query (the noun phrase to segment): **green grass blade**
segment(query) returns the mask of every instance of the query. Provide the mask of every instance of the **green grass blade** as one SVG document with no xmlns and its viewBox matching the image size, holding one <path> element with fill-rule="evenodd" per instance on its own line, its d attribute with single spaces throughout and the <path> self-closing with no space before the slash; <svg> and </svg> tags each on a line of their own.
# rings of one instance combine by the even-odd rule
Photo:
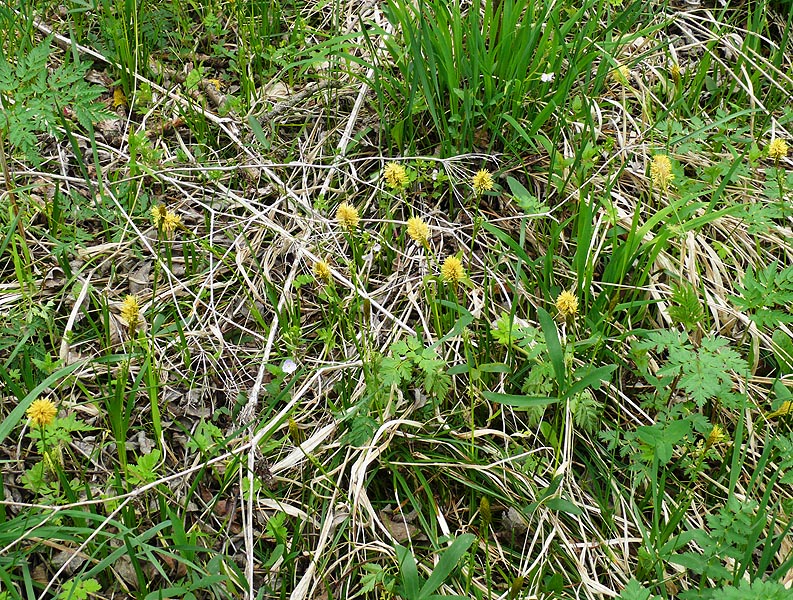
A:
<svg viewBox="0 0 793 600">
<path fill-rule="evenodd" d="M 456 567 L 475 539 L 474 534 L 463 534 L 456 539 L 446 550 L 441 557 L 437 565 L 422 588 L 417 598 L 420 600 L 426 600 L 433 595 L 436 590 L 444 583 L 451 573 Z"/>
<path fill-rule="evenodd" d="M 537 308 L 538 318 L 545 337 L 547 347 L 557 382 L 558 390 L 562 391 L 566 390 L 567 382 L 566 370 L 564 364 L 564 353 L 560 341 L 556 325 L 553 319 L 548 312 L 541 308 Z"/>
</svg>

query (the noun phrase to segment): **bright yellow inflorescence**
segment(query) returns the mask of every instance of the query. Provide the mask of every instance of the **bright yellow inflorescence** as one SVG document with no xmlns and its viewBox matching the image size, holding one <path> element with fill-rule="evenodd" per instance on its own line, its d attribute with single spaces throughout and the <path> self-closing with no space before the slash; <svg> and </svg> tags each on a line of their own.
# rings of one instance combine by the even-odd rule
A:
<svg viewBox="0 0 793 600">
<path fill-rule="evenodd" d="M 137 297 L 133 295 L 127 295 L 121 304 L 120 313 L 121 317 L 127 324 L 130 330 L 134 330 L 139 321 L 140 313 L 140 306 Z"/>
<path fill-rule="evenodd" d="M 167 209 L 165 205 L 157 205 L 152 207 L 151 212 L 153 222 L 156 227 L 160 228 L 165 232 L 169 234 L 173 233 L 176 229 L 181 227 L 182 225 L 181 217 L 171 210 Z"/>
<path fill-rule="evenodd" d="M 773 418 L 793 414 L 793 401 L 785 400 L 778 409 L 766 415 L 769 418 Z"/>
<path fill-rule="evenodd" d="M 358 226 L 360 219 L 357 209 L 353 206 L 346 202 L 344 202 L 338 206 L 336 214 L 336 220 L 343 229 L 350 231 L 354 230 Z"/>
<path fill-rule="evenodd" d="M 429 236 L 429 227 L 420 217 L 411 217 L 407 222 L 407 231 L 409 236 L 418 244 L 424 246 L 428 246 Z"/>
<path fill-rule="evenodd" d="M 113 93 L 113 101 L 112 103 L 114 109 L 120 106 L 127 106 L 127 99 L 123 91 L 120 87 L 116 87 Z"/>
<path fill-rule="evenodd" d="M 652 162 L 650 166 L 650 176 L 654 186 L 662 190 L 666 190 L 674 178 L 671 161 L 667 155 L 659 154 L 653 156 Z"/>
<path fill-rule="evenodd" d="M 717 424 L 712 427 L 705 444 L 706 449 L 711 447 L 725 442 L 729 439 L 720 426 Z"/>
<path fill-rule="evenodd" d="M 787 156 L 788 150 L 788 146 L 785 140 L 780 138 L 772 139 L 767 148 L 767 153 L 770 158 L 776 161 L 778 161 Z"/>
<path fill-rule="evenodd" d="M 578 314 L 578 300 L 572 292 L 565 290 L 560 293 L 555 302 L 555 305 L 561 316 L 562 316 L 566 319 L 572 319 Z"/>
<path fill-rule="evenodd" d="M 181 217 L 175 213 L 169 210 L 166 214 L 162 224 L 163 231 L 170 234 L 174 232 L 178 228 L 182 227 Z"/>
<path fill-rule="evenodd" d="M 494 185 L 493 177 L 489 171 L 483 169 L 477 172 L 472 179 L 472 183 L 475 194 L 479 195 L 486 191 L 489 191 L 493 189 Z"/>
<path fill-rule="evenodd" d="M 456 284 L 461 281 L 462 281 L 465 275 L 461 261 L 456 256 L 448 256 L 441 267 L 441 275 L 443 280 L 450 283 Z"/>
<path fill-rule="evenodd" d="M 681 80 L 682 74 L 681 66 L 677 63 L 673 63 L 670 68 L 669 71 L 672 79 L 675 84 L 679 84 Z"/>
<path fill-rule="evenodd" d="M 44 399 L 39 399 L 34 401 L 27 410 L 26 414 L 33 424 L 40 427 L 44 427 L 54 422 L 57 415 L 57 409 L 52 401 Z"/>
<path fill-rule="evenodd" d="M 320 260 L 315 263 L 313 267 L 313 272 L 316 277 L 321 280 L 325 282 L 329 282 L 331 278 L 331 272 L 329 264 L 327 262 Z"/>
<path fill-rule="evenodd" d="M 152 220 L 155 227 L 159 227 L 164 220 L 168 212 L 166 206 L 162 204 L 158 205 L 152 206 L 151 211 Z"/>
<path fill-rule="evenodd" d="M 630 73 L 630 69 L 625 65 L 621 65 L 611 71 L 611 77 L 614 81 L 623 85 L 627 85 L 629 83 Z"/>
<path fill-rule="evenodd" d="M 408 179 L 406 169 L 401 165 L 392 161 L 391 163 L 387 164 L 383 172 L 383 176 L 388 186 L 393 189 L 403 188 L 408 183 Z"/>
</svg>

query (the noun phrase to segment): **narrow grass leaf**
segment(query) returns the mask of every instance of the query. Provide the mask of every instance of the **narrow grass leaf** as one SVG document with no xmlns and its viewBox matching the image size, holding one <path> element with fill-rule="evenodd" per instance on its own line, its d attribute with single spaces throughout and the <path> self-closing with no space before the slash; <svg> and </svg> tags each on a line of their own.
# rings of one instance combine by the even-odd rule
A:
<svg viewBox="0 0 793 600">
<path fill-rule="evenodd" d="M 463 534 L 456 539 L 448 549 L 444 552 L 432 573 L 422 588 L 418 597 L 420 599 L 427 599 L 433 595 L 435 591 L 440 587 L 456 567 L 475 539 L 474 534 Z"/>
<path fill-rule="evenodd" d="M 518 395 L 500 393 L 488 391 L 483 391 L 482 395 L 489 401 L 521 409 L 526 409 L 536 407 L 547 406 L 558 402 L 559 398 Z"/>
<path fill-rule="evenodd" d="M 557 329 L 553 319 L 548 312 L 541 308 L 537 308 L 538 318 L 546 340 L 548 351 L 556 378 L 559 392 L 566 388 L 566 373 L 564 363 L 564 353 L 559 338 Z"/>
<path fill-rule="evenodd" d="M 617 369 L 617 365 L 608 365 L 606 366 L 597 368 L 591 371 L 585 376 L 572 385 L 566 392 L 562 398 L 563 401 L 590 387 L 598 389 L 602 381 L 609 381 L 613 372 Z"/>
<path fill-rule="evenodd" d="M 524 263 L 528 265 L 533 262 L 526 253 L 524 249 L 512 238 L 505 232 L 497 227 L 486 221 L 482 223 L 482 228 L 484 229 L 493 235 L 515 252 L 516 256 Z"/>
<path fill-rule="evenodd" d="M 545 503 L 545 506 L 554 511 L 561 512 L 577 516 L 584 515 L 583 510 L 572 502 L 563 498 L 557 497 L 548 499 Z"/>
<path fill-rule="evenodd" d="M 491 363 L 484 363 L 479 365 L 478 368 L 481 372 L 496 373 L 509 373 L 510 369 L 508 365 L 498 362 Z"/>
<path fill-rule="evenodd" d="M 250 127 L 252 132 L 256 138 L 265 150 L 269 150 L 271 146 L 271 143 L 259 122 L 254 116 L 250 115 L 248 117 L 248 123 Z"/>
<path fill-rule="evenodd" d="M 403 595 L 408 598 L 419 598 L 420 582 L 416 562 L 411 550 L 398 544 L 395 548 L 399 565 L 400 574 Z"/>
</svg>

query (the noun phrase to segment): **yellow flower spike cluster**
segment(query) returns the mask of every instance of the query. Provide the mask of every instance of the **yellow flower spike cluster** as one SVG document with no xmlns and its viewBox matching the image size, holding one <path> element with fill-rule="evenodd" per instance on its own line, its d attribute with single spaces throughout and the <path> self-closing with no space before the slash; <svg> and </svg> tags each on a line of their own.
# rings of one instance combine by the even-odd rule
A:
<svg viewBox="0 0 793 600">
<path fill-rule="evenodd" d="M 52 401 L 44 399 L 39 399 L 34 401 L 27 410 L 26 414 L 33 424 L 40 427 L 44 427 L 53 423 L 57 415 L 57 409 Z"/>
<path fill-rule="evenodd" d="M 112 105 L 114 109 L 120 106 L 127 106 L 127 99 L 123 91 L 120 87 L 116 87 L 113 93 L 113 100 Z"/>
<path fill-rule="evenodd" d="M 767 153 L 770 158 L 776 161 L 778 161 L 787 156 L 788 150 L 788 146 L 784 139 L 778 138 L 772 139 L 767 148 Z"/>
<path fill-rule="evenodd" d="M 329 264 L 325 261 L 321 260 L 315 263 L 313 267 L 313 272 L 316 277 L 321 280 L 325 282 L 329 282 L 331 278 L 331 273 Z"/>
<path fill-rule="evenodd" d="M 472 179 L 472 184 L 475 194 L 480 195 L 484 192 L 492 190 L 494 186 L 494 183 L 492 175 L 489 171 L 483 169 L 477 172 Z"/>
<path fill-rule="evenodd" d="M 479 505 L 481 525 L 483 530 L 487 530 L 492 522 L 492 514 L 491 505 L 488 498 L 485 496 L 483 496 L 480 501 L 480 505 Z"/>
<path fill-rule="evenodd" d="M 621 65 L 611 71 L 611 76 L 612 80 L 623 85 L 627 85 L 629 83 L 630 73 L 630 69 L 625 65 Z"/>
<path fill-rule="evenodd" d="M 182 227 L 181 217 L 172 211 L 168 211 L 162 225 L 163 229 L 166 233 L 173 233 L 177 229 Z"/>
<path fill-rule="evenodd" d="M 390 188 L 395 189 L 400 189 L 407 185 L 408 179 L 406 169 L 401 165 L 392 161 L 391 163 L 387 164 L 383 173 L 383 177 Z"/>
<path fill-rule="evenodd" d="M 780 407 L 780 408 L 766 415 L 769 418 L 775 418 L 780 416 L 784 416 L 788 415 L 793 414 L 793 402 L 789 401 L 784 401 Z"/>
<path fill-rule="evenodd" d="M 357 228 L 360 220 L 357 209 L 353 206 L 346 202 L 342 202 L 337 209 L 336 214 L 336 219 L 339 225 L 344 229 L 348 231 L 352 231 Z"/>
<path fill-rule="evenodd" d="M 729 439 L 726 435 L 721 427 L 717 424 L 712 426 L 712 428 L 706 440 L 705 445 L 706 450 L 711 447 L 715 445 L 721 444 L 725 442 Z"/>
<path fill-rule="evenodd" d="M 140 306 L 137 297 L 133 295 L 127 295 L 121 304 L 120 313 L 121 317 L 127 324 L 131 331 L 135 329 L 139 321 L 140 313 Z"/>
<path fill-rule="evenodd" d="M 429 227 L 420 217 L 411 217 L 407 222 L 407 232 L 411 239 L 412 239 L 418 244 L 426 247 L 429 242 Z"/>
<path fill-rule="evenodd" d="M 671 161 L 667 155 L 659 154 L 653 156 L 652 162 L 650 166 L 650 175 L 653 185 L 658 188 L 665 191 L 674 178 Z"/>
<path fill-rule="evenodd" d="M 465 273 L 461 262 L 456 256 L 448 256 L 441 267 L 441 275 L 443 280 L 449 283 L 456 284 L 464 279 Z"/>
<path fill-rule="evenodd" d="M 555 305 L 561 316 L 568 320 L 574 319 L 578 312 L 578 300 L 572 292 L 565 290 L 560 293 L 555 302 Z"/>
<path fill-rule="evenodd" d="M 155 227 L 159 227 L 164 220 L 166 216 L 168 211 L 165 205 L 160 204 L 152 206 L 151 211 L 152 220 Z"/>
<path fill-rule="evenodd" d="M 156 228 L 162 228 L 163 231 L 169 234 L 173 233 L 176 229 L 181 227 L 182 225 L 181 217 L 174 212 L 166 208 L 165 205 L 154 205 L 151 210 L 152 220 Z"/>
<path fill-rule="evenodd" d="M 675 84 L 679 84 L 682 77 L 682 73 L 680 65 L 677 63 L 673 63 L 670 68 L 669 71 L 672 79 Z"/>
</svg>

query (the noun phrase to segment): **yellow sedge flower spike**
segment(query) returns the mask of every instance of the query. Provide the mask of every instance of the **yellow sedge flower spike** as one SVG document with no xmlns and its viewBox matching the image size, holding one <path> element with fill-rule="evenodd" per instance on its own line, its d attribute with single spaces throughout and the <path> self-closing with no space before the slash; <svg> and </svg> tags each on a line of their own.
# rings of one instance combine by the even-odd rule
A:
<svg viewBox="0 0 793 600">
<path fill-rule="evenodd" d="M 313 272 L 317 279 L 321 280 L 327 283 L 331 280 L 331 273 L 329 264 L 327 262 L 320 260 L 315 263 L 313 267 Z"/>
<path fill-rule="evenodd" d="M 652 162 L 650 166 L 650 175 L 653 185 L 658 188 L 665 191 L 674 178 L 671 161 L 667 155 L 659 154 L 653 156 Z"/>
<path fill-rule="evenodd" d="M 793 414 L 793 401 L 785 400 L 780 407 L 780 408 L 766 415 L 769 418 L 775 418 L 780 416 L 784 416 Z"/>
<path fill-rule="evenodd" d="M 420 217 L 411 217 L 407 222 L 407 232 L 411 239 L 412 239 L 418 244 L 427 247 L 429 240 L 429 227 Z"/>
<path fill-rule="evenodd" d="M 406 169 L 401 165 L 392 161 L 391 163 L 387 164 L 383 173 L 383 177 L 390 188 L 395 189 L 403 188 L 408 183 L 408 179 Z"/>
<path fill-rule="evenodd" d="M 127 99 L 122 89 L 118 87 L 113 91 L 113 99 L 112 104 L 113 108 L 117 108 L 120 106 L 127 106 Z"/>
<path fill-rule="evenodd" d="M 137 297 L 133 295 L 127 295 L 121 304 L 120 313 L 121 317 L 127 324 L 130 330 L 134 330 L 139 322 L 140 314 L 140 306 Z"/>
<path fill-rule="evenodd" d="M 680 82 L 682 77 L 682 71 L 680 65 L 677 63 L 673 63 L 669 69 L 669 73 L 673 81 L 677 86 Z"/>
<path fill-rule="evenodd" d="M 780 138 L 772 139 L 767 148 L 767 153 L 770 158 L 776 161 L 778 161 L 787 156 L 788 150 L 788 146 L 785 140 Z"/>
<path fill-rule="evenodd" d="M 621 65 L 611 71 L 611 76 L 612 80 L 623 85 L 628 85 L 630 76 L 630 69 L 625 65 Z"/>
<path fill-rule="evenodd" d="M 151 208 L 151 215 L 154 226 L 159 228 L 164 221 L 167 215 L 168 211 L 165 205 L 159 204 L 161 205 L 156 205 Z"/>
<path fill-rule="evenodd" d="M 484 169 L 477 172 L 472 179 L 472 184 L 475 194 L 480 195 L 484 192 L 492 190 L 494 186 L 493 178 L 490 172 Z"/>
<path fill-rule="evenodd" d="M 716 424 L 712 428 L 706 440 L 705 445 L 706 450 L 711 447 L 725 442 L 729 439 L 728 438 L 721 427 Z"/>
<path fill-rule="evenodd" d="M 555 302 L 555 305 L 561 316 L 568 320 L 574 319 L 578 312 L 578 300 L 572 292 L 565 290 L 560 293 Z"/>
<path fill-rule="evenodd" d="M 357 209 L 353 206 L 346 202 L 344 202 L 338 206 L 336 213 L 336 219 L 339 225 L 345 230 L 352 231 L 357 228 L 360 220 Z"/>
<path fill-rule="evenodd" d="M 166 214 L 162 224 L 163 231 L 169 234 L 171 234 L 177 229 L 182 227 L 181 217 L 175 213 L 169 210 Z"/>
<path fill-rule="evenodd" d="M 166 233 L 171 234 L 177 229 L 182 227 L 181 217 L 174 212 L 166 208 L 166 206 L 161 204 L 161 205 L 152 206 L 151 213 L 153 224 L 159 229 Z"/>
<path fill-rule="evenodd" d="M 448 256 L 441 267 L 441 275 L 443 280 L 449 283 L 456 284 L 463 280 L 465 273 L 461 262 L 456 256 Z"/>
<path fill-rule="evenodd" d="M 492 522 L 492 514 L 491 505 L 488 498 L 485 496 L 483 496 L 480 501 L 479 510 L 480 508 L 480 518 L 482 529 L 486 531 Z"/>
<path fill-rule="evenodd" d="M 27 410 L 26 414 L 33 424 L 40 427 L 44 427 L 53 423 L 57 415 L 57 409 L 52 401 L 44 399 L 39 399 L 34 401 Z"/>
</svg>

